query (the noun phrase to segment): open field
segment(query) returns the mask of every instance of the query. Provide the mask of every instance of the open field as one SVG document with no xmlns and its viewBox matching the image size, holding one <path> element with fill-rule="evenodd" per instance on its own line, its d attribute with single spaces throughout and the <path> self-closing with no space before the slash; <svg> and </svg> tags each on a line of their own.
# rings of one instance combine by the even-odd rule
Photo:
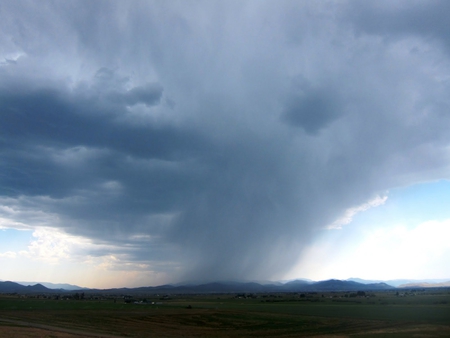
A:
<svg viewBox="0 0 450 338">
<path fill-rule="evenodd" d="M 162 299 L 158 296 L 147 296 L 133 297 L 138 301 L 146 297 L 147 303 L 127 303 L 119 296 L 103 296 L 97 299 L 71 300 L 23 297 L 18 295 L 0 296 L 0 337 L 45 337 L 62 338 L 85 337 L 281 337 L 297 337 L 301 336 L 324 337 L 450 337 L 450 289 L 434 290 L 408 292 L 397 295 L 395 291 L 370 293 L 361 296 L 344 292 L 334 293 L 251 295 L 238 297 L 234 294 L 210 295 L 171 295 Z"/>
</svg>

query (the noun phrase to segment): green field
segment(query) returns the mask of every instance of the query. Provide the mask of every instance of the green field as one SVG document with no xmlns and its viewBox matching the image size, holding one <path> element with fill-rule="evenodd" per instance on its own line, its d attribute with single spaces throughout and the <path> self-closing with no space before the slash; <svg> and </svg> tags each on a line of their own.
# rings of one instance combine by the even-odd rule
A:
<svg viewBox="0 0 450 338">
<path fill-rule="evenodd" d="M 41 337 L 58 337 L 58 329 L 67 329 L 77 336 L 97 336 L 105 334 L 123 337 L 293 337 L 301 336 L 358 337 L 450 337 L 450 290 L 446 289 L 438 290 L 411 291 L 404 295 L 396 295 L 396 291 L 368 293 L 364 296 L 346 293 L 288 294 L 258 295 L 237 298 L 235 294 L 215 295 L 170 295 L 169 299 L 148 295 L 133 298 L 140 300 L 146 297 L 147 303 L 142 304 L 126 303 L 118 296 L 102 296 L 97 299 L 71 300 L 26 297 L 16 295 L 0 296 L 0 337 L 8 337 L 8 328 L 14 328 L 15 332 L 23 331 L 23 337 L 28 337 L 25 332 L 32 327 L 38 327 L 49 334 Z"/>
</svg>

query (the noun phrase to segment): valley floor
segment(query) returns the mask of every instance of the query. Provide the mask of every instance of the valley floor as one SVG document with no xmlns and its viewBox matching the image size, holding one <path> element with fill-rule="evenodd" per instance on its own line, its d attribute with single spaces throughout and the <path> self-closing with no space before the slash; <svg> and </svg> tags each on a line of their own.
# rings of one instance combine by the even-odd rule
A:
<svg viewBox="0 0 450 338">
<path fill-rule="evenodd" d="M 400 295 L 393 292 L 376 292 L 360 297 L 347 293 L 330 293 L 254 295 L 174 295 L 163 297 L 148 295 L 135 302 L 125 303 L 123 298 L 114 296 L 88 300 L 57 300 L 49 298 L 27 298 L 16 296 L 0 296 L 0 338 L 23 337 L 58 338 L 91 337 L 113 338 L 122 337 L 363 337 L 450 337 L 450 290 L 439 290 L 415 291 Z"/>
</svg>

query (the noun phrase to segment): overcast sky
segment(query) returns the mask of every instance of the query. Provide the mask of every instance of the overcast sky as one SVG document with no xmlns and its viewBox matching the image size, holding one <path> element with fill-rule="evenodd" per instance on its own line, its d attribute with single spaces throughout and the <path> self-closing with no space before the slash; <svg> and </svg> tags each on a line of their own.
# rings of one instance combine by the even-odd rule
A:
<svg viewBox="0 0 450 338">
<path fill-rule="evenodd" d="M 294 278 L 450 278 L 450 232 L 450 88 L 450 1 L 25 1 L 9 0 L 0 2 L 0 252 L 0 279 L 63 282 L 99 287 L 154 285 L 184 281 L 241 280 L 270 280 Z"/>
</svg>

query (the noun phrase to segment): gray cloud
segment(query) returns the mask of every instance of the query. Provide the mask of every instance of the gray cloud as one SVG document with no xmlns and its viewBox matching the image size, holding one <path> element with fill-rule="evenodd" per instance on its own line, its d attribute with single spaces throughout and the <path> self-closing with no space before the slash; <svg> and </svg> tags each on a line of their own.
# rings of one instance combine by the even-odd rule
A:
<svg viewBox="0 0 450 338">
<path fill-rule="evenodd" d="M 151 262 L 169 271 L 173 279 L 277 278 L 291 268 L 316 232 L 343 215 L 345 209 L 363 203 L 393 187 L 448 177 L 449 112 L 448 85 L 448 60 L 442 58 L 441 46 L 425 47 L 422 41 L 408 39 L 427 30 L 413 25 L 400 35 L 394 26 L 376 32 L 387 38 L 382 41 L 367 26 L 365 7 L 356 3 L 327 5 L 323 2 L 274 4 L 255 2 L 204 3 L 86 2 L 84 7 L 77 2 L 39 4 L 7 1 L 2 4 L 0 25 L 2 41 L 9 41 L 2 53 L 23 52 L 14 64 L 0 65 L 0 180 L 2 204 L 12 207 L 30 227 L 42 225 L 42 220 L 26 216 L 38 211 L 49 217 L 45 224 L 109 245 L 96 255 L 112 250 L 125 253 L 131 262 Z M 440 2 L 423 5 L 431 12 L 439 10 Z"/>
<path fill-rule="evenodd" d="M 347 9 L 346 13 L 347 17 L 354 26 L 357 32 L 361 33 L 376 34 L 388 39 L 395 39 L 410 38 L 416 36 L 428 41 L 438 42 L 443 44 L 447 50 L 450 46 L 450 34 L 447 23 L 447 14 L 450 9 L 450 4 L 446 1 L 438 0 L 428 2 L 420 1 L 415 2 L 401 1 L 389 2 L 391 1 L 367 2 L 361 2 L 355 1 Z"/>
<path fill-rule="evenodd" d="M 293 81 L 292 92 L 287 101 L 287 106 L 285 111 L 283 117 L 287 122 L 295 126 L 303 128 L 308 133 L 315 134 L 320 130 L 328 126 L 333 121 L 339 117 L 342 113 L 342 105 L 333 89 L 329 89 L 315 88 L 303 78 L 298 78 Z"/>
</svg>

